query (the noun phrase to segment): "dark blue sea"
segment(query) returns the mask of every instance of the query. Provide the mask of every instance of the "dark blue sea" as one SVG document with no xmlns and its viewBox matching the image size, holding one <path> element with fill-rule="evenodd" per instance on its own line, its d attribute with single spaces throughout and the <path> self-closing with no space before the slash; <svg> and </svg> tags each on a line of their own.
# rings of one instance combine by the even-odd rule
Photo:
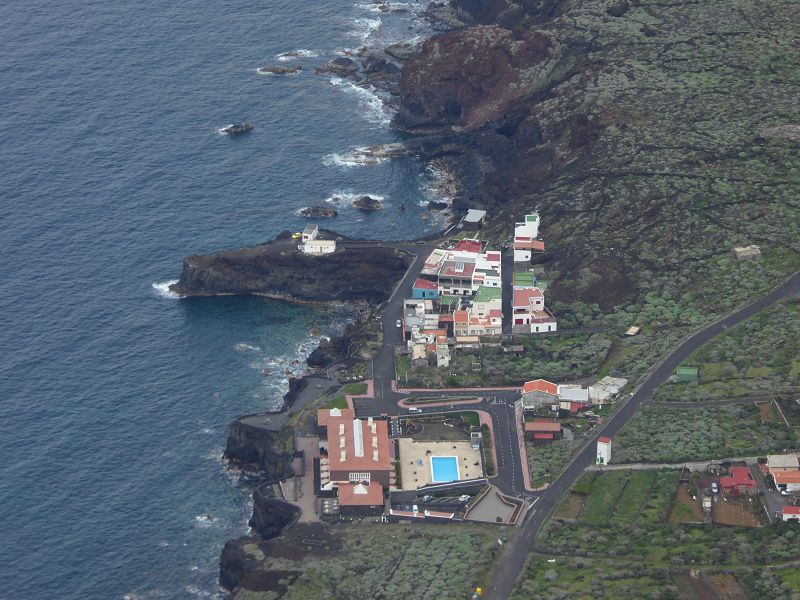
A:
<svg viewBox="0 0 800 600">
<path fill-rule="evenodd" d="M 217 597 L 218 555 L 226 539 L 246 533 L 251 490 L 245 478 L 226 470 L 221 458 L 228 423 L 239 415 L 276 406 L 285 391 L 288 373 L 302 371 L 304 357 L 314 346 L 312 327 L 330 335 L 351 316 L 347 307 L 312 308 L 253 298 L 178 300 L 165 293 L 165 283 L 178 278 L 183 256 L 258 243 L 305 224 L 296 211 L 338 195 L 340 215 L 323 225 L 357 237 L 409 238 L 440 228 L 421 216 L 436 178 L 410 159 L 367 166 L 348 166 L 347 153 L 355 147 L 397 141 L 379 97 L 328 75 L 313 75 L 313 68 L 349 49 L 429 35 L 426 25 L 414 14 L 423 7 L 407 3 L 408 13 L 383 15 L 367 2 L 262 0 L 189 1 L 6 0 L 0 4 L 0 223 L 0 597 L 25 599 Z M 383 197 L 386 209 L 365 215 L 348 205 L 348 195 L 366 194 Z M 258 66 L 297 63 L 305 67 L 301 75 L 282 78 L 257 75 Z M 219 128 L 241 120 L 255 124 L 252 134 L 236 138 L 220 135 Z M 279 53 L 303 49 L 301 58 L 281 63 Z"/>
</svg>

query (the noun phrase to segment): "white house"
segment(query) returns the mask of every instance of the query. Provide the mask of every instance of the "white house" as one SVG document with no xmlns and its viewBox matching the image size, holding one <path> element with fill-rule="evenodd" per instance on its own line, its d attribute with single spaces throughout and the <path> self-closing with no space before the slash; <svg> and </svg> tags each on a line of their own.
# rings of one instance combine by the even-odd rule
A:
<svg viewBox="0 0 800 600">
<path fill-rule="evenodd" d="M 336 249 L 336 240 L 322 240 L 314 239 L 304 243 L 301 247 L 300 247 L 304 253 L 318 255 L 333 253 Z"/>
<path fill-rule="evenodd" d="M 602 465 L 610 463 L 611 455 L 611 445 L 612 439 L 609 437 L 599 437 L 597 443 L 597 449 L 596 464 Z"/>
<path fill-rule="evenodd" d="M 314 224 L 309 224 L 304 228 L 302 235 L 302 242 L 305 243 L 309 241 L 315 240 L 318 236 L 319 230 L 318 225 Z"/>
<path fill-rule="evenodd" d="M 782 510 L 782 515 L 783 521 L 788 521 L 793 519 L 800 521 L 800 506 L 784 506 Z"/>
<path fill-rule="evenodd" d="M 538 213 L 532 213 L 524 216 L 524 222 L 515 223 L 515 237 L 527 237 L 531 239 L 535 239 L 538 238 L 538 231 L 540 220 Z"/>
</svg>

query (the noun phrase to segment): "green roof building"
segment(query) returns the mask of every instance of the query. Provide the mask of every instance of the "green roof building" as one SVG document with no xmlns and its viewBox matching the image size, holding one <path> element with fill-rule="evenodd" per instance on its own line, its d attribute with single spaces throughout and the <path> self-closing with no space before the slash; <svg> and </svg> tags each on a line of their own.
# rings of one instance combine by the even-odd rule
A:
<svg viewBox="0 0 800 600">
<path fill-rule="evenodd" d="M 683 383 L 694 382 L 698 381 L 698 367 L 679 367 L 676 369 L 677 381 Z"/>
</svg>

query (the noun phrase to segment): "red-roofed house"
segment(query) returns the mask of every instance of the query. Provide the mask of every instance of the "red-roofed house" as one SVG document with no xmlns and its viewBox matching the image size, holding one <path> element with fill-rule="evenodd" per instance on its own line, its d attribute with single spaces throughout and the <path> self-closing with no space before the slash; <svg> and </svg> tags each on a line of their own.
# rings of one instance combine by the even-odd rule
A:
<svg viewBox="0 0 800 600">
<path fill-rule="evenodd" d="M 773 473 L 773 477 L 776 485 L 779 489 L 791 492 L 800 491 L 800 470 L 796 471 L 786 471 Z"/>
<path fill-rule="evenodd" d="M 343 483 L 378 483 L 385 487 L 389 486 L 394 476 L 393 459 L 393 446 L 390 442 L 387 421 L 380 419 L 358 419 L 348 415 L 335 416 L 329 415 L 326 421 L 326 436 L 320 440 L 320 467 L 321 485 L 328 490 Z"/>
<path fill-rule="evenodd" d="M 438 288 L 437 284 L 435 282 L 425 279 L 420 278 L 415 281 L 412 288 L 412 298 L 417 299 L 435 299 L 439 297 Z"/>
<path fill-rule="evenodd" d="M 364 484 L 360 483 L 341 483 L 338 487 L 338 496 L 340 513 L 345 514 L 366 515 L 379 514 L 383 513 L 384 507 L 384 500 L 383 487 L 377 483 Z"/>
<path fill-rule="evenodd" d="M 555 384 L 542 379 L 537 380 L 529 381 L 524 384 L 522 390 L 522 398 L 523 408 L 529 410 L 547 406 L 558 405 L 558 386 Z"/>
<path fill-rule="evenodd" d="M 800 520 L 800 506 L 783 506 L 782 513 L 783 521 L 794 520 Z"/>
<path fill-rule="evenodd" d="M 757 489 L 757 484 L 750 471 L 749 467 L 745 466 L 737 466 L 729 468 L 729 476 L 724 476 L 720 478 L 720 485 L 725 493 L 730 494 L 743 494 L 754 493 Z"/>
<path fill-rule="evenodd" d="M 512 309 L 513 315 L 513 325 L 518 326 L 529 327 L 531 333 L 557 331 L 557 322 L 554 316 L 545 308 L 543 291 L 536 287 L 515 287 L 513 291 Z"/>
<path fill-rule="evenodd" d="M 609 464 L 611 457 L 611 450 L 612 438 L 605 436 L 603 436 L 598 438 L 596 446 L 596 464 Z"/>
</svg>

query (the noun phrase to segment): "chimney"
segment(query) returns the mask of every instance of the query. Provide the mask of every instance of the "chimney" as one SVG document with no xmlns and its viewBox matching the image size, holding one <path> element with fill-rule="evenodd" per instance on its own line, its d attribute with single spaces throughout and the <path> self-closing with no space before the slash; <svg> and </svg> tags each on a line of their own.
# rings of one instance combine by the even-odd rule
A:
<svg viewBox="0 0 800 600">
<path fill-rule="evenodd" d="M 368 424 L 372 425 L 373 423 L 373 417 L 371 416 L 369 417 L 368 418 Z"/>
</svg>

